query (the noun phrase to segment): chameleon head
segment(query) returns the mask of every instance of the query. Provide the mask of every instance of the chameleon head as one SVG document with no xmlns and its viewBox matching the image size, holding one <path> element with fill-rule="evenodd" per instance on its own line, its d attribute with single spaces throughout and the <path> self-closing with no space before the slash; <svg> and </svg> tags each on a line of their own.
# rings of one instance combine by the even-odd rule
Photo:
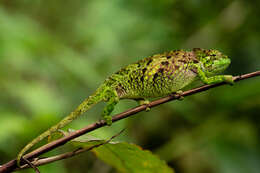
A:
<svg viewBox="0 0 260 173">
<path fill-rule="evenodd" d="M 193 51 L 195 52 L 196 56 L 199 60 L 201 66 L 204 72 L 209 76 L 217 74 L 222 72 L 230 65 L 231 61 L 227 56 L 223 54 L 219 51 L 214 49 L 210 49 L 210 50 L 194 48 Z"/>
</svg>

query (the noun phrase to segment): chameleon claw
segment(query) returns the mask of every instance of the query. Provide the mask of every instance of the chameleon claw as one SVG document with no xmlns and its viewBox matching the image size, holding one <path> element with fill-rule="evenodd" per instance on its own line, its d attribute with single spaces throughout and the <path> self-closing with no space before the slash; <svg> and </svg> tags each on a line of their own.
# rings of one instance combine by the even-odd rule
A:
<svg viewBox="0 0 260 173">
<path fill-rule="evenodd" d="M 109 116 L 104 116 L 104 119 L 107 125 L 110 126 L 112 125 L 112 117 L 108 115 Z"/>
<path fill-rule="evenodd" d="M 148 112 L 152 109 L 149 107 L 149 105 L 150 101 L 148 100 L 144 100 L 141 104 L 141 105 L 145 105 L 146 107 L 145 111 Z"/>
<path fill-rule="evenodd" d="M 178 100 L 181 101 L 185 98 L 182 96 L 183 92 L 182 90 L 178 90 L 180 91 L 176 91 L 175 95 L 176 95 Z"/>
<path fill-rule="evenodd" d="M 147 106 L 145 111 L 148 112 L 152 109 L 148 106 L 150 105 L 145 105 Z"/>
<path fill-rule="evenodd" d="M 144 111 L 149 112 L 151 109 L 149 106 L 150 101 L 146 99 L 142 99 L 140 100 L 135 100 L 137 101 L 139 105 L 145 105 L 146 106 L 146 110 Z"/>
<path fill-rule="evenodd" d="M 148 112 L 152 109 L 149 107 L 149 104 L 142 104 L 146 106 L 145 111 Z"/>
</svg>

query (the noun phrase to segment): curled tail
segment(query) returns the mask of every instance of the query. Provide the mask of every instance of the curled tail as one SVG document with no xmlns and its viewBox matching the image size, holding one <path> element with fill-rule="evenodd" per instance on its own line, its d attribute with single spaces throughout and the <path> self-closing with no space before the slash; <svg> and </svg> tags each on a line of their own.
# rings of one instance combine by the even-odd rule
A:
<svg viewBox="0 0 260 173">
<path fill-rule="evenodd" d="M 20 165 L 20 161 L 23 155 L 31 148 L 36 144 L 45 138 L 49 136 L 53 133 L 57 131 L 59 129 L 65 126 L 78 117 L 88 110 L 93 106 L 103 100 L 104 100 L 104 93 L 105 91 L 103 87 L 101 85 L 101 87 L 97 89 L 97 90 L 94 94 L 90 96 L 86 99 L 72 112 L 58 123 L 34 139 L 23 148 L 19 153 L 17 157 L 17 162 L 18 166 Z"/>
</svg>

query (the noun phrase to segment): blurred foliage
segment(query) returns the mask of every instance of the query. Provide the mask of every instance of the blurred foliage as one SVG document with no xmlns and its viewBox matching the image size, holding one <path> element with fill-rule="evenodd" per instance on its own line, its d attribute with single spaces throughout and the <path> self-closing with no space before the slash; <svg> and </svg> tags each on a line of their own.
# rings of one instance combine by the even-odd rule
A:
<svg viewBox="0 0 260 173">
<path fill-rule="evenodd" d="M 14 158 L 22 147 L 41 132 L 57 122 L 72 110 L 98 87 L 106 77 L 121 67 L 147 56 L 157 53 L 180 48 L 190 49 L 194 47 L 216 48 L 227 54 L 232 60 L 232 64 L 226 73 L 235 75 L 253 71 L 260 69 L 260 34 L 259 11 L 260 1 L 221 0 L 217 1 L 202 0 L 159 0 L 127 1 L 117 0 L 107 1 L 103 0 L 73 1 L 49 0 L 37 0 L 33 1 L 23 0 L 0 0 L 0 160 L 0 164 Z M 127 128 L 126 132 L 117 139 L 137 144 L 156 154 L 177 172 L 186 173 L 255 173 L 260 171 L 260 130 L 259 126 L 260 98 L 260 78 L 253 78 L 239 83 L 232 87 L 225 86 L 186 98 L 182 102 L 177 101 L 165 104 L 153 109 L 148 113 L 142 113 L 99 130 L 91 135 L 108 138 L 123 128 Z M 41 172 L 108 172 L 115 172 L 112 168 L 97 159 L 90 152 L 67 160 L 40 167 Z M 99 104 L 78 120 L 72 123 L 70 127 L 77 129 L 100 118 L 100 114 L 104 104 Z M 135 101 L 122 101 L 117 107 L 114 114 L 136 105 Z M 33 172 L 31 169 L 21 172 Z"/>
</svg>

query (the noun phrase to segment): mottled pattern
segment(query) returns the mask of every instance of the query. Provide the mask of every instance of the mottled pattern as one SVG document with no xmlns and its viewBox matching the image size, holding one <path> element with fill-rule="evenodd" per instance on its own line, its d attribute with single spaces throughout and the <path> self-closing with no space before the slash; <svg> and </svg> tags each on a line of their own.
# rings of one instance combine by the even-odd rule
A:
<svg viewBox="0 0 260 173">
<path fill-rule="evenodd" d="M 136 63 L 126 66 L 110 77 L 110 80 L 119 81 L 116 89 L 120 98 L 146 98 L 164 96 L 170 93 L 174 92 L 178 90 L 187 84 L 193 81 L 196 77 L 196 69 L 190 67 L 192 65 L 199 62 L 195 55 L 193 51 L 188 52 L 181 50 L 176 51 L 172 51 L 167 53 L 159 54 L 146 58 L 141 60 Z"/>
</svg>

